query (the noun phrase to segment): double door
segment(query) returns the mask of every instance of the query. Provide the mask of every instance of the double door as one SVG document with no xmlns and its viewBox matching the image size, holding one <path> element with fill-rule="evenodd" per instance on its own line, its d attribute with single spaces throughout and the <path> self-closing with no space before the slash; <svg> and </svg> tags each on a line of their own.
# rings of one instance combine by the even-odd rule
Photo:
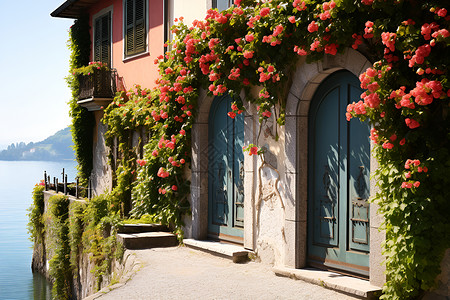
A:
<svg viewBox="0 0 450 300">
<path fill-rule="evenodd" d="M 359 86 L 359 81 L 352 73 L 345 71 L 341 71 L 329 76 L 319 87 L 311 104 L 309 127 L 309 151 L 308 222 L 308 264 L 318 267 L 336 269 L 351 273 L 368 276 L 369 268 L 369 205 L 368 200 L 370 193 L 370 157 L 369 124 L 353 118 L 349 123 L 345 116 L 347 104 L 359 99 L 362 92 Z"/>
</svg>

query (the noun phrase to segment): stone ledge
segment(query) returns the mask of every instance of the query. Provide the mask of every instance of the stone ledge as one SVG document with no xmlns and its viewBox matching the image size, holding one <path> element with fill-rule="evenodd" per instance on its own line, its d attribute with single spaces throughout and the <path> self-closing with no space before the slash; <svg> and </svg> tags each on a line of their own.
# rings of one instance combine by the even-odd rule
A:
<svg viewBox="0 0 450 300">
<path fill-rule="evenodd" d="M 121 226 L 119 226 L 118 233 L 132 234 L 136 233 L 153 232 L 169 232 L 168 227 L 160 224 L 125 224 Z"/>
<path fill-rule="evenodd" d="M 253 252 L 244 248 L 240 246 L 213 241 L 208 241 L 189 239 L 184 239 L 183 241 L 186 246 L 199 250 L 200 250 L 223 257 L 232 259 L 233 263 L 239 263 L 247 261 L 249 258 L 249 254 Z"/>
<path fill-rule="evenodd" d="M 294 269 L 282 267 L 274 267 L 273 270 L 276 275 L 283 276 L 296 279 L 323 286 L 327 288 L 365 299 L 377 299 L 381 292 L 381 288 L 370 284 L 369 282 L 365 280 L 344 275 L 337 273 L 310 268 L 300 269 Z"/>
<path fill-rule="evenodd" d="M 138 233 L 130 234 L 121 233 L 117 234 L 117 239 L 123 244 L 126 249 L 146 249 L 160 247 L 172 247 L 178 245 L 178 241 L 175 235 L 171 233 L 167 232 L 146 232 L 142 233 Z"/>
</svg>

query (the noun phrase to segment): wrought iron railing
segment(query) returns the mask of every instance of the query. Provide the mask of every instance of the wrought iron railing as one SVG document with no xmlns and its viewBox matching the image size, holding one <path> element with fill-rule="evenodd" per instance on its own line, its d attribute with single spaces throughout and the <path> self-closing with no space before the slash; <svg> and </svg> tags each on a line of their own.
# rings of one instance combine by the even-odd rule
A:
<svg viewBox="0 0 450 300">
<path fill-rule="evenodd" d="M 79 80 L 79 91 L 78 100 L 93 98 L 107 98 L 113 99 L 117 90 L 117 73 L 115 69 L 107 70 L 100 69 L 96 69 L 94 72 L 88 75 L 80 75 Z"/>
<path fill-rule="evenodd" d="M 76 198 L 86 198 L 91 199 L 93 195 L 92 181 L 90 176 L 88 182 L 88 186 L 87 188 L 80 185 L 79 182 L 78 177 L 76 177 L 75 182 L 68 182 L 68 177 L 63 167 L 62 172 L 62 183 L 60 182 L 58 177 L 53 177 L 53 180 L 51 180 L 51 176 L 44 170 L 44 178 L 43 183 L 46 191 L 51 190 L 57 193 L 61 192 L 63 194 L 72 196 Z"/>
</svg>

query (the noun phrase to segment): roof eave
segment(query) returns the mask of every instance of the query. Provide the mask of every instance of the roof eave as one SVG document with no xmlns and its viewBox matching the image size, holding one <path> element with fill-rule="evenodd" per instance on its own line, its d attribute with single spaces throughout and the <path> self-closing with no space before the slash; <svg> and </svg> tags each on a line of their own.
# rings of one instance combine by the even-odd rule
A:
<svg viewBox="0 0 450 300">
<path fill-rule="evenodd" d="M 50 14 L 53 17 L 77 19 L 84 15 L 90 7 L 94 4 L 98 2 L 98 0 L 67 0 Z"/>
</svg>

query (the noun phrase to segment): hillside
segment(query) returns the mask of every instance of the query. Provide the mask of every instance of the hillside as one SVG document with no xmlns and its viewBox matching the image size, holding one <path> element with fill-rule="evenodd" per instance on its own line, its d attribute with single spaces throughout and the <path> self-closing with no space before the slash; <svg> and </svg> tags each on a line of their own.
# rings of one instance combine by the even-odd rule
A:
<svg viewBox="0 0 450 300">
<path fill-rule="evenodd" d="M 35 143 L 31 142 L 27 144 L 23 142 L 9 145 L 6 150 L 0 151 L 0 160 L 16 161 L 17 160 L 50 161 L 74 160 L 74 153 L 72 149 L 73 144 L 70 129 L 68 127 L 60 131 L 40 142 Z"/>
</svg>

